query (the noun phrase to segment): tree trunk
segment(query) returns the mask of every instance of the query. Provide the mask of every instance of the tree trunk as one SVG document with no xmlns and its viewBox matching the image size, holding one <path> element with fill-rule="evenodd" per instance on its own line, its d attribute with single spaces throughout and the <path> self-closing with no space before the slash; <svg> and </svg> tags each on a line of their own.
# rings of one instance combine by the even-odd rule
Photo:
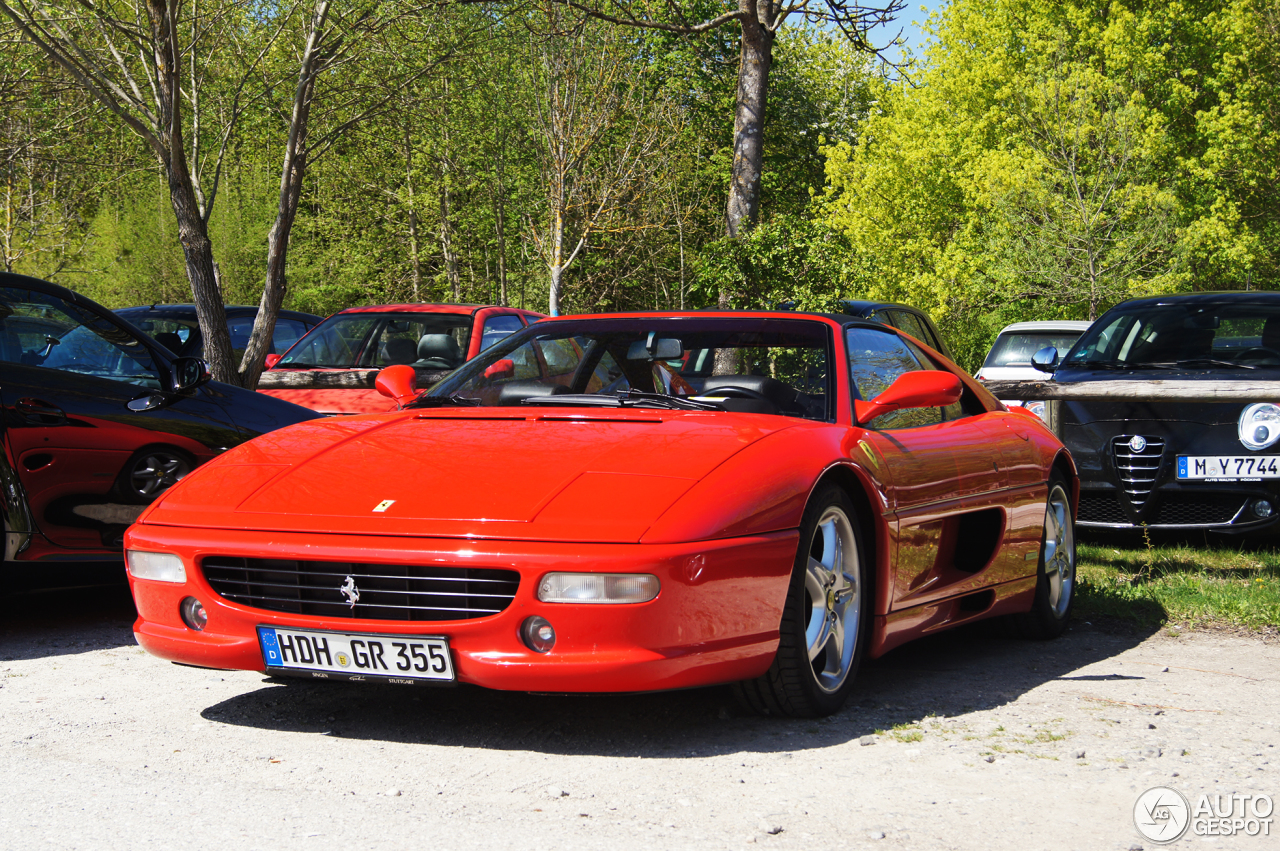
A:
<svg viewBox="0 0 1280 851">
<path fill-rule="evenodd" d="M 417 212 L 413 181 L 413 149 L 410 128 L 406 121 L 404 133 L 406 171 L 406 189 L 409 212 L 408 222 L 412 279 L 412 299 L 415 303 L 421 300 L 422 267 L 420 253 L 419 221 Z"/>
<path fill-rule="evenodd" d="M 758 220 L 763 159 L 763 133 L 773 46 L 775 35 L 760 22 L 756 14 L 756 3 L 751 0 L 740 0 L 740 9 L 750 13 L 743 18 L 734 133 L 734 156 L 726 216 L 726 235 L 736 238 L 754 226 Z"/>
<path fill-rule="evenodd" d="M 176 24 L 164 0 L 149 0 L 148 9 L 151 20 L 158 102 L 161 114 L 157 116 L 159 137 L 163 151 L 160 158 L 166 172 L 170 197 L 204 344 L 204 355 L 216 380 L 238 383 L 231 354 L 232 348 L 222 297 L 217 285 L 212 249 L 205 222 L 199 208 L 186 160 L 181 119 L 181 97 L 176 40 Z"/>
<path fill-rule="evenodd" d="M 276 321 L 286 293 L 287 256 L 291 231 L 296 215 L 308 163 L 308 143 L 309 115 L 316 79 L 326 64 L 321 54 L 323 37 L 330 0 L 317 0 L 302 58 L 283 161 L 276 219 L 269 234 L 266 280 L 255 323 L 237 374 L 243 387 L 255 388 L 262 371 L 266 354 L 270 348 Z"/>
<path fill-rule="evenodd" d="M 726 234 L 735 239 L 745 235 L 758 221 L 763 160 L 763 133 L 773 46 L 775 35 L 760 21 L 756 3 L 751 0 L 739 0 L 739 8 L 743 13 L 740 57 L 734 135 L 734 155 L 726 214 Z M 737 374 L 738 365 L 735 353 L 725 350 L 717 350 L 714 371 L 718 374 Z M 739 295 L 725 286 L 718 295 L 717 304 L 723 310 L 733 306 Z M 771 2 L 762 2 L 766 16 L 773 11 Z"/>
</svg>

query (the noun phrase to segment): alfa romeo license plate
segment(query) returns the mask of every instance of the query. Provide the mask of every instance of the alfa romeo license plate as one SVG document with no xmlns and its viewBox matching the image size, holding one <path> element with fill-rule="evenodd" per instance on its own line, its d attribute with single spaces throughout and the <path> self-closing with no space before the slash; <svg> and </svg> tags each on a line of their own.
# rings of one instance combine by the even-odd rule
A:
<svg viewBox="0 0 1280 851">
<path fill-rule="evenodd" d="M 399 636 L 380 634 L 356 634 L 264 626 L 259 625 L 257 631 L 264 660 L 269 670 L 297 673 L 309 672 L 314 677 L 361 681 L 374 679 L 393 682 L 453 682 L 455 678 L 447 637 L 438 636 Z"/>
<path fill-rule="evenodd" d="M 1181 480 L 1201 480 L 1234 481 L 1250 479 L 1257 480 L 1264 478 L 1280 478 L 1280 456 L 1262 456 L 1250 457 L 1228 456 L 1177 456 L 1177 478 Z"/>
</svg>

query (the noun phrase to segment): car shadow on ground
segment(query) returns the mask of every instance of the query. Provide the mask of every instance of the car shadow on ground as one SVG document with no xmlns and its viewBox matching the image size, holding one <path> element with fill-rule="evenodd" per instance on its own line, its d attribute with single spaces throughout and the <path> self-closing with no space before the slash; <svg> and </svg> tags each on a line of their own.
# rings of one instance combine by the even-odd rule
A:
<svg viewBox="0 0 1280 851">
<path fill-rule="evenodd" d="M 1057 641 L 1037 642 L 994 637 L 982 624 L 911 643 L 863 666 L 854 694 L 842 712 L 824 720 L 757 717 L 740 707 L 727 687 L 632 695 L 542 695 L 490 691 L 472 687 L 442 688 L 264 678 L 262 687 L 210 706 L 200 713 L 205 719 L 225 724 L 361 740 L 581 755 L 648 757 L 697 757 L 744 752 L 784 752 L 837 745 L 901 725 L 1001 706 L 1048 681 L 1115 679 L 1117 674 L 1076 675 L 1080 667 L 1108 659 L 1142 642 L 1153 630 L 1101 629 L 1079 621 Z"/>
<path fill-rule="evenodd" d="M 65 565 L 6 565 L 3 569 L 4 606 L 0 608 L 0 661 L 43 658 L 78 654 L 106 648 L 135 645 L 132 629 L 136 614 L 121 562 Z"/>
</svg>

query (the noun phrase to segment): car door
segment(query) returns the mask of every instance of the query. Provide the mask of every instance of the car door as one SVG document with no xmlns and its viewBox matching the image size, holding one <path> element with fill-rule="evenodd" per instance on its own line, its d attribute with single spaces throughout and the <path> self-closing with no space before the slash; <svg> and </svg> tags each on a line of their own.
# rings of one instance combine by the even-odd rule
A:
<svg viewBox="0 0 1280 851">
<path fill-rule="evenodd" d="M 38 528 L 55 545 L 73 549 L 110 549 L 143 506 L 175 480 L 225 447 L 244 439 L 222 409 L 201 389 L 183 398 L 162 392 L 169 382 L 169 364 L 156 351 L 105 315 L 36 289 L 0 287 L 3 335 L 13 341 L 10 328 L 35 313 L 58 322 L 60 331 L 46 335 L 39 349 L 24 341 L 0 347 L 4 365 L 0 394 L 5 441 Z M 142 399 L 153 399 L 150 410 L 132 410 L 129 403 Z"/>
<path fill-rule="evenodd" d="M 867 423 L 865 440 L 885 459 L 891 482 L 888 492 L 898 539 L 897 561 L 890 605 L 894 608 L 915 605 L 986 584 L 978 574 L 986 568 L 1002 539 L 1006 519 L 997 507 L 1007 484 L 1000 447 L 984 417 L 985 408 L 974 407 L 974 399 L 962 400 L 947 408 L 912 408 L 882 415 Z M 854 327 L 846 329 L 846 344 L 854 390 L 861 399 L 872 399 L 906 372 L 937 368 L 922 351 L 889 329 Z"/>
</svg>

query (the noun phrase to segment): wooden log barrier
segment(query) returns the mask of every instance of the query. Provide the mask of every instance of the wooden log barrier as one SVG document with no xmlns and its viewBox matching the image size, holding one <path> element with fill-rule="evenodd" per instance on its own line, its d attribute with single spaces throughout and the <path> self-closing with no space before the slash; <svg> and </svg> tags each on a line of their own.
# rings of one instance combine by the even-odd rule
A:
<svg viewBox="0 0 1280 851">
<path fill-rule="evenodd" d="M 312 370 L 266 370 L 261 373 L 257 389 L 373 389 L 379 369 L 356 369 L 326 371 Z M 414 367 L 417 377 L 416 386 L 420 389 L 430 388 L 450 372 L 446 370 Z"/>
<path fill-rule="evenodd" d="M 1009 400 L 1082 401 L 1127 400 L 1203 402 L 1280 402 L 1280 381 L 1164 380 L 1154 378 L 1142 380 L 1108 380 L 1058 383 L 1051 380 L 987 381 L 982 384 L 997 398 Z"/>
<path fill-rule="evenodd" d="M 257 387 L 261 389 L 362 389 L 373 388 L 378 369 L 352 369 L 339 371 L 285 370 L 267 370 L 261 373 Z"/>
</svg>

